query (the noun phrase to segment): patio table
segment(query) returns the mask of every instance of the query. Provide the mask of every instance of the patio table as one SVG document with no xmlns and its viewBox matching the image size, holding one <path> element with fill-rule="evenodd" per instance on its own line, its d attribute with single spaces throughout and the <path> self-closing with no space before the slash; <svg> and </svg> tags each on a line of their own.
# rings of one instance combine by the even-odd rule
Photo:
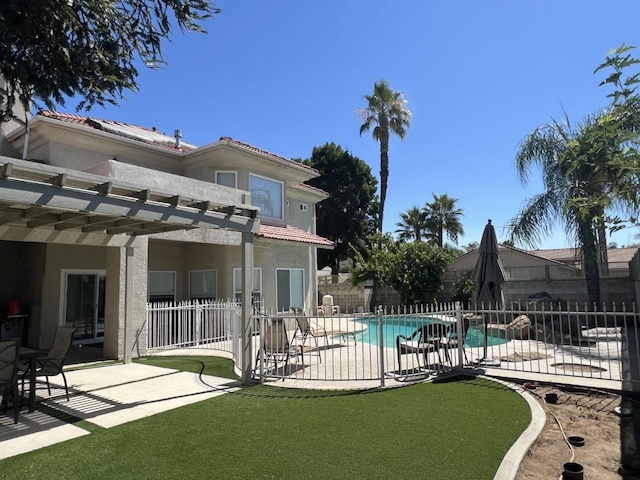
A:
<svg viewBox="0 0 640 480">
<path fill-rule="evenodd" d="M 36 382 L 37 360 L 46 357 L 47 353 L 47 350 L 34 349 L 23 347 L 19 348 L 19 362 L 29 362 L 29 407 L 28 411 L 31 412 L 35 411 L 36 407 Z"/>
</svg>

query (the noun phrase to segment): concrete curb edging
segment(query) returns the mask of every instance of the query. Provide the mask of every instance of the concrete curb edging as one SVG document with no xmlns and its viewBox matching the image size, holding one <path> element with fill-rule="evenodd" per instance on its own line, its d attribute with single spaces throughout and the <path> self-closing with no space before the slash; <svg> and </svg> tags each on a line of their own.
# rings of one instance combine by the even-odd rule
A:
<svg viewBox="0 0 640 480">
<path fill-rule="evenodd" d="M 481 377 L 495 381 L 509 387 L 523 397 L 528 404 L 531 411 L 531 422 L 525 430 L 507 452 L 502 461 L 494 477 L 494 480 L 513 480 L 516 475 L 524 457 L 531 447 L 541 434 L 546 423 L 546 413 L 538 401 L 529 393 L 520 386 L 494 378 L 483 376 Z"/>
</svg>

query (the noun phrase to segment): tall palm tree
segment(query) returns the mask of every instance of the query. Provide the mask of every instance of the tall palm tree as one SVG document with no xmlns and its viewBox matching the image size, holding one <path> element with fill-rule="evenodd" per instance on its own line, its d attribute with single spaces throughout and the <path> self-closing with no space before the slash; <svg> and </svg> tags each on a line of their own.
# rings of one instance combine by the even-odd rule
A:
<svg viewBox="0 0 640 480">
<path fill-rule="evenodd" d="M 594 305 L 600 302 L 600 270 L 606 259 L 606 233 L 606 212 L 610 210 L 633 210 L 635 201 L 614 195 L 620 179 L 626 175 L 624 158 L 628 153 L 625 143 L 629 136 L 613 109 L 590 115 L 573 129 L 567 118 L 564 123 L 555 121 L 537 128 L 522 141 L 516 155 L 516 168 L 521 181 L 526 185 L 531 167 L 540 167 L 545 191 L 529 199 L 522 210 L 509 222 L 510 238 L 532 247 L 542 238 L 548 236 L 558 221 L 575 244 L 584 268 L 589 303 Z"/>
<path fill-rule="evenodd" d="M 409 241 L 414 240 L 419 242 L 422 241 L 426 227 L 426 219 L 427 221 L 425 210 L 415 206 L 405 212 L 400 214 L 402 221 L 395 224 L 398 228 L 395 233 L 399 235 L 399 240 L 404 241 Z"/>
<path fill-rule="evenodd" d="M 374 139 L 380 143 L 380 204 L 378 222 L 378 229 L 382 233 L 383 218 L 389 171 L 389 160 L 388 155 L 390 134 L 392 133 L 403 139 L 410 124 L 411 113 L 406 106 L 406 102 L 401 92 L 397 92 L 391 89 L 385 79 L 374 84 L 373 95 L 365 95 L 364 98 L 368 103 L 367 107 L 358 110 L 364 122 L 360 128 L 360 135 L 369 130 L 373 125 L 372 135 Z"/>
<path fill-rule="evenodd" d="M 433 202 L 427 202 L 424 208 L 425 215 L 427 216 L 427 221 L 433 230 L 434 237 L 438 246 L 443 247 L 444 241 L 444 233 L 447 232 L 447 237 L 457 245 L 459 236 L 464 234 L 463 226 L 459 218 L 464 215 L 461 209 L 455 207 L 458 200 L 453 198 L 445 194 L 438 196 L 433 194 Z"/>
</svg>

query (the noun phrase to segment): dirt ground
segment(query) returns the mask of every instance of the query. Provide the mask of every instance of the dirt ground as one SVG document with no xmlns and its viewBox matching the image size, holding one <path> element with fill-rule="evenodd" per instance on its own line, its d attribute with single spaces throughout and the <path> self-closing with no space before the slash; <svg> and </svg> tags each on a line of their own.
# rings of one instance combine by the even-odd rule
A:
<svg viewBox="0 0 640 480">
<path fill-rule="evenodd" d="M 542 434 L 525 457 L 516 476 L 516 480 L 541 479 L 562 479 L 563 463 L 574 462 L 584 466 L 584 480 L 619 480 L 623 477 L 618 473 L 621 455 L 620 418 L 615 412 L 615 408 L 620 406 L 621 400 L 619 396 L 605 392 L 578 388 L 538 385 L 534 383 L 524 385 L 539 401 L 547 413 L 547 420 Z M 577 436 L 584 438 L 584 446 L 570 446 L 562 432 L 568 437 Z M 546 393 L 555 393 L 559 396 L 556 404 L 550 404 L 545 401 Z"/>
</svg>

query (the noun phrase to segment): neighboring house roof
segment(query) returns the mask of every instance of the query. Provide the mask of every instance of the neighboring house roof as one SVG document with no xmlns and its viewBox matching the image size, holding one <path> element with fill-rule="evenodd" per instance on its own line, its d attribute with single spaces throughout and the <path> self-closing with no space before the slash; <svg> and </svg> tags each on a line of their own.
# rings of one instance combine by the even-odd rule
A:
<svg viewBox="0 0 640 480">
<path fill-rule="evenodd" d="M 321 247 L 330 248 L 334 248 L 334 243 L 328 239 L 311 233 L 299 228 L 288 225 L 286 227 L 282 227 L 267 225 L 260 225 L 260 232 L 255 236 L 267 239 L 289 241 L 315 245 Z"/>
<path fill-rule="evenodd" d="M 196 146 L 180 141 L 180 147 L 176 145 L 177 141 L 175 137 L 157 131 L 155 127 L 147 128 L 119 121 L 107 120 L 84 116 L 58 112 L 42 111 L 37 115 L 44 117 L 99 130 L 151 145 L 181 153 L 186 153 L 195 149 Z"/>
<path fill-rule="evenodd" d="M 580 264 L 579 257 L 576 257 L 578 251 L 574 248 L 552 249 L 524 250 L 504 244 L 499 244 L 499 252 L 509 250 L 525 256 L 537 258 L 560 266 L 572 268 L 580 268 Z M 627 268 L 628 263 L 631 261 L 639 248 L 616 248 L 607 250 L 609 267 L 612 268 Z M 454 259 L 452 263 L 454 266 L 468 256 L 475 255 L 479 249 L 475 248 Z"/>
<path fill-rule="evenodd" d="M 503 255 L 502 259 L 504 264 L 505 254 L 504 252 L 508 251 L 512 252 L 519 257 L 528 257 L 534 259 L 534 258 L 547 264 L 551 264 L 566 268 L 576 269 L 573 265 L 569 265 L 554 259 L 548 258 L 532 251 L 523 250 L 509 245 L 499 244 L 499 253 Z M 469 259 L 474 259 L 477 255 L 478 251 L 478 247 L 476 247 L 459 256 L 450 264 L 449 269 L 453 268 L 454 269 L 459 268 L 459 264 L 464 264 L 469 262 Z M 474 265 L 465 265 L 465 267 L 471 269 Z M 509 268 L 506 264 L 504 268 Z M 475 259 L 472 263 L 475 264 Z"/>
<path fill-rule="evenodd" d="M 579 252 L 573 248 L 566 248 L 562 249 L 535 250 L 529 251 L 529 253 L 548 259 L 564 263 L 575 263 L 577 258 L 579 260 Z M 608 262 L 610 264 L 625 264 L 631 261 L 639 248 L 631 247 L 629 248 L 613 248 L 607 250 Z"/>
</svg>

